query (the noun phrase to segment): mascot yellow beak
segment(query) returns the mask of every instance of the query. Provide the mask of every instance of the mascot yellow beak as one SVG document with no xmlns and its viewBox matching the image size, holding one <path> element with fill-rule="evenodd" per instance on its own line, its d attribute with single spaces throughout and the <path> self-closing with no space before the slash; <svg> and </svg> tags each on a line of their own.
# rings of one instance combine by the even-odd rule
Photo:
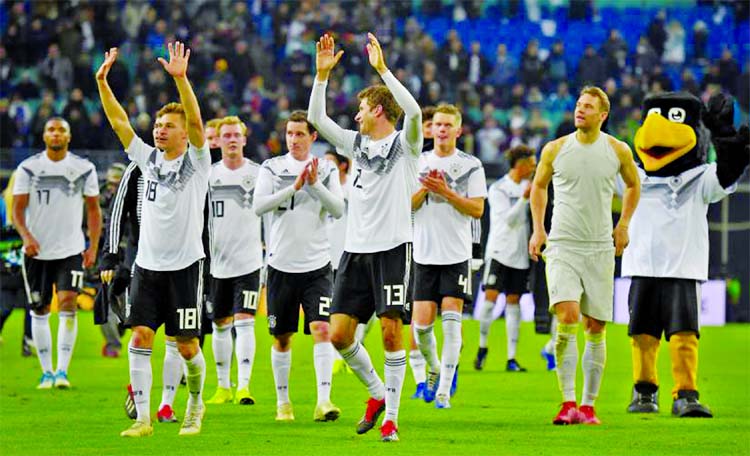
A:
<svg viewBox="0 0 750 456">
<path fill-rule="evenodd" d="M 693 127 L 681 123 L 671 122 L 657 112 L 648 115 L 642 126 L 637 130 L 634 140 L 635 149 L 644 166 L 645 171 L 655 171 L 678 159 L 686 154 L 695 147 L 697 140 Z"/>
</svg>

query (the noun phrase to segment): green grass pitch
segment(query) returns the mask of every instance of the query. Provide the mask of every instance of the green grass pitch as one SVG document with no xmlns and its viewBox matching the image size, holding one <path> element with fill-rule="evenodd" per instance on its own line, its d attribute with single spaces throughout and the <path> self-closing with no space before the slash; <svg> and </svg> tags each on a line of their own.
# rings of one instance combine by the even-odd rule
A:
<svg viewBox="0 0 750 456">
<path fill-rule="evenodd" d="M 608 327 L 608 357 L 601 394 L 596 406 L 603 425 L 559 427 L 551 424 L 560 402 L 554 373 L 545 371 L 539 352 L 547 336 L 534 334 L 532 324 L 523 323 L 518 359 L 530 372 L 506 374 L 504 321 L 493 324 L 486 370 L 477 373 L 471 365 L 477 348 L 478 321 L 464 321 L 464 345 L 458 391 L 449 410 L 436 410 L 433 405 L 409 399 L 415 387 L 408 367 L 399 416 L 401 442 L 381 443 L 377 429 L 358 437 L 354 426 L 363 413 L 367 392 L 352 374 L 335 374 L 332 399 L 342 410 L 342 417 L 334 423 L 313 423 L 315 391 L 310 338 L 296 335 L 290 389 L 296 420 L 292 423 L 275 423 L 275 395 L 270 364 L 270 338 L 260 317 L 256 327 L 257 351 L 250 389 L 257 401 L 255 406 L 209 405 L 200 436 L 178 437 L 179 424 L 155 424 L 153 437 L 129 440 L 118 436 L 130 423 L 123 411 L 124 386 L 128 383 L 127 358 L 107 359 L 100 357 L 102 339 L 88 312 L 79 313 L 79 334 L 69 375 L 73 388 L 68 391 L 36 391 L 40 371 L 36 357 L 20 358 L 21 314 L 17 310 L 6 326 L 0 348 L 0 455 L 191 455 L 196 454 L 311 455 L 388 454 L 429 455 L 492 455 L 496 454 L 543 455 L 587 454 L 596 455 L 697 455 L 750 454 L 750 325 L 731 325 L 721 328 L 704 328 L 700 349 L 699 387 L 702 401 L 713 408 L 715 419 L 677 419 L 670 416 L 672 383 L 668 349 L 663 343 L 658 367 L 662 386 L 661 414 L 649 416 L 625 414 L 632 384 L 629 340 L 623 326 Z M 152 360 L 154 379 L 151 405 L 154 414 L 160 397 L 163 338 L 158 335 Z M 377 370 L 382 374 L 383 358 L 379 332 L 373 329 L 366 342 Z M 208 339 L 206 395 L 214 392 L 216 377 Z M 182 419 L 187 393 L 183 386 L 178 393 L 175 409 Z M 57 316 L 52 316 L 52 332 L 55 339 Z"/>
</svg>

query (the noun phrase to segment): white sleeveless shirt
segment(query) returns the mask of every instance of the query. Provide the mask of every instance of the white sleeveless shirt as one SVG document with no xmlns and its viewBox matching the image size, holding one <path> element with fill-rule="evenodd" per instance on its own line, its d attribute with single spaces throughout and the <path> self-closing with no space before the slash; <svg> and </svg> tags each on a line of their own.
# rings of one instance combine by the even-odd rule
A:
<svg viewBox="0 0 750 456">
<path fill-rule="evenodd" d="M 620 162 L 609 140 L 610 136 L 602 131 L 596 141 L 590 144 L 583 144 L 578 141 L 575 133 L 568 135 L 553 162 L 553 175 L 552 180 L 555 194 L 551 230 L 548 238 L 551 243 L 576 247 L 608 248 L 613 246 L 612 232 L 613 228 L 611 207 L 613 195 L 615 191 L 615 181 L 620 169 Z"/>
</svg>

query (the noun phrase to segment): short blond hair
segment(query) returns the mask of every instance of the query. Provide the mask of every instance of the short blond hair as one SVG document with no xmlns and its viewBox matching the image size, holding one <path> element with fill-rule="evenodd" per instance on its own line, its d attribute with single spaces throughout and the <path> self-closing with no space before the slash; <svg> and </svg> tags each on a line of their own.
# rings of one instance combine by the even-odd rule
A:
<svg viewBox="0 0 750 456">
<path fill-rule="evenodd" d="M 462 125 L 462 116 L 460 111 L 455 105 L 451 104 L 447 104 L 443 103 L 438 105 L 435 109 L 433 115 L 438 113 L 442 113 L 452 115 L 455 117 L 457 124 L 454 126 L 458 127 Z"/>
<path fill-rule="evenodd" d="M 239 117 L 235 116 L 227 116 L 220 119 L 211 119 L 218 121 L 214 127 L 217 131 L 217 134 L 220 134 L 221 127 L 228 125 L 240 125 L 241 129 L 243 135 L 247 135 L 247 126 Z"/>
<path fill-rule="evenodd" d="M 179 103 L 174 102 L 170 102 L 159 109 L 156 114 L 156 118 L 162 117 L 162 115 L 175 113 L 180 115 L 186 123 L 186 115 L 183 106 Z"/>
<path fill-rule="evenodd" d="M 215 118 L 206 122 L 205 127 L 206 128 L 213 128 L 217 130 L 218 132 L 219 126 L 219 125 L 223 119 L 219 118 Z"/>
<path fill-rule="evenodd" d="M 600 103 L 601 111 L 609 113 L 611 105 L 608 97 L 606 93 L 601 88 L 594 86 L 586 86 L 581 89 L 579 96 L 586 94 L 590 95 L 599 99 Z"/>
</svg>

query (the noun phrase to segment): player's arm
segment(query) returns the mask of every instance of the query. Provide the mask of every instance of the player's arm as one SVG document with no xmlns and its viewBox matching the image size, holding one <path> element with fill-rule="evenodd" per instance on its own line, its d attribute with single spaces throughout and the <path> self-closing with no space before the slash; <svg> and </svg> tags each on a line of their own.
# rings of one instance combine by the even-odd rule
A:
<svg viewBox="0 0 750 456">
<path fill-rule="evenodd" d="M 85 201 L 89 242 L 89 247 L 83 252 L 83 266 L 88 269 L 95 264 L 97 255 L 102 228 L 102 216 L 99 201 L 99 195 L 93 196 L 86 196 Z"/>
<path fill-rule="evenodd" d="M 538 261 L 538 257 L 541 253 L 542 248 L 546 242 L 547 236 L 544 225 L 544 221 L 548 197 L 547 190 L 553 174 L 553 168 L 552 164 L 559 150 L 561 144 L 559 139 L 545 145 L 542 151 L 539 163 L 537 167 L 534 179 L 531 185 L 530 198 L 530 206 L 531 210 L 533 231 L 529 243 L 529 254 L 534 261 Z"/>
<path fill-rule="evenodd" d="M 343 215 L 345 205 L 337 170 L 334 170 L 328 175 L 327 184 L 323 184 L 318 177 L 319 160 L 316 156 L 308 165 L 307 170 L 306 182 L 310 186 L 311 190 L 319 199 L 324 210 L 337 219 Z"/>
<path fill-rule="evenodd" d="M 622 200 L 622 211 L 617 225 L 614 229 L 613 235 L 615 246 L 615 255 L 620 257 L 629 242 L 628 227 L 633 214 L 637 206 L 640 196 L 640 180 L 632 153 L 628 145 L 622 141 L 613 140 L 614 149 L 620 162 L 620 175 L 625 185 Z"/>
<path fill-rule="evenodd" d="M 371 65 L 379 74 L 399 105 L 404 111 L 404 123 L 403 127 L 405 134 L 405 140 L 407 149 L 411 151 L 413 155 L 417 156 L 421 153 L 423 145 L 422 116 L 421 109 L 416 101 L 403 84 L 390 72 L 385 63 L 382 49 L 377 39 L 372 33 L 368 33 L 368 41 L 367 48 L 369 61 Z"/>
<path fill-rule="evenodd" d="M 96 78 L 98 90 L 102 104 L 103 109 L 108 120 L 124 148 L 127 149 L 135 135 L 135 133 L 130 123 L 126 112 L 117 100 L 107 80 L 107 76 L 112 65 L 116 60 L 118 51 L 117 48 L 111 48 L 105 55 L 104 61 L 96 73 Z"/>
<path fill-rule="evenodd" d="M 412 211 L 417 211 L 422 207 L 426 200 L 429 191 L 426 187 L 422 187 L 418 190 L 412 195 L 411 202 Z"/>
<path fill-rule="evenodd" d="M 13 224 L 16 230 L 22 238 L 23 242 L 24 253 L 29 257 L 33 257 L 39 254 L 40 246 L 38 242 L 31 233 L 26 225 L 25 212 L 29 202 L 29 193 L 22 194 L 13 194 L 13 201 L 12 209 L 13 219 Z"/>
<path fill-rule="evenodd" d="M 281 189 L 274 193 L 273 188 L 274 175 L 264 164 L 261 168 L 258 174 L 258 179 L 254 190 L 253 203 L 253 209 L 257 216 L 261 216 L 268 212 L 278 209 L 284 203 L 293 198 L 294 194 L 303 187 L 307 174 L 309 168 L 305 167 L 296 180 L 294 184 Z"/>
<path fill-rule="evenodd" d="M 316 76 L 311 93 L 308 109 L 308 121 L 313 125 L 323 138 L 351 159 L 354 142 L 357 134 L 355 131 L 343 129 L 327 116 L 326 109 L 326 94 L 327 82 L 331 72 L 343 55 L 343 49 L 334 54 L 335 45 L 334 38 L 325 33 L 316 44 Z"/>
<path fill-rule="evenodd" d="M 524 193 L 508 211 L 506 220 L 508 225 L 511 227 L 515 227 L 525 222 L 525 215 L 529 202 L 531 188 L 531 184 L 525 189 Z M 510 206 L 510 200 L 508 200 L 508 206 Z"/>
<path fill-rule="evenodd" d="M 432 172 L 419 180 L 425 188 L 430 191 L 441 196 L 458 211 L 465 215 L 475 218 L 480 218 L 484 210 L 484 197 L 464 197 L 456 192 L 448 185 L 442 172 Z"/>
<path fill-rule="evenodd" d="M 168 43 L 169 62 L 159 56 L 158 60 L 166 71 L 173 77 L 180 97 L 181 104 L 185 112 L 189 143 L 196 147 L 201 149 L 205 144 L 205 137 L 199 105 L 195 94 L 187 77 L 187 71 L 190 54 L 190 49 L 186 49 L 184 43 L 178 42 L 172 43 Z"/>
</svg>

